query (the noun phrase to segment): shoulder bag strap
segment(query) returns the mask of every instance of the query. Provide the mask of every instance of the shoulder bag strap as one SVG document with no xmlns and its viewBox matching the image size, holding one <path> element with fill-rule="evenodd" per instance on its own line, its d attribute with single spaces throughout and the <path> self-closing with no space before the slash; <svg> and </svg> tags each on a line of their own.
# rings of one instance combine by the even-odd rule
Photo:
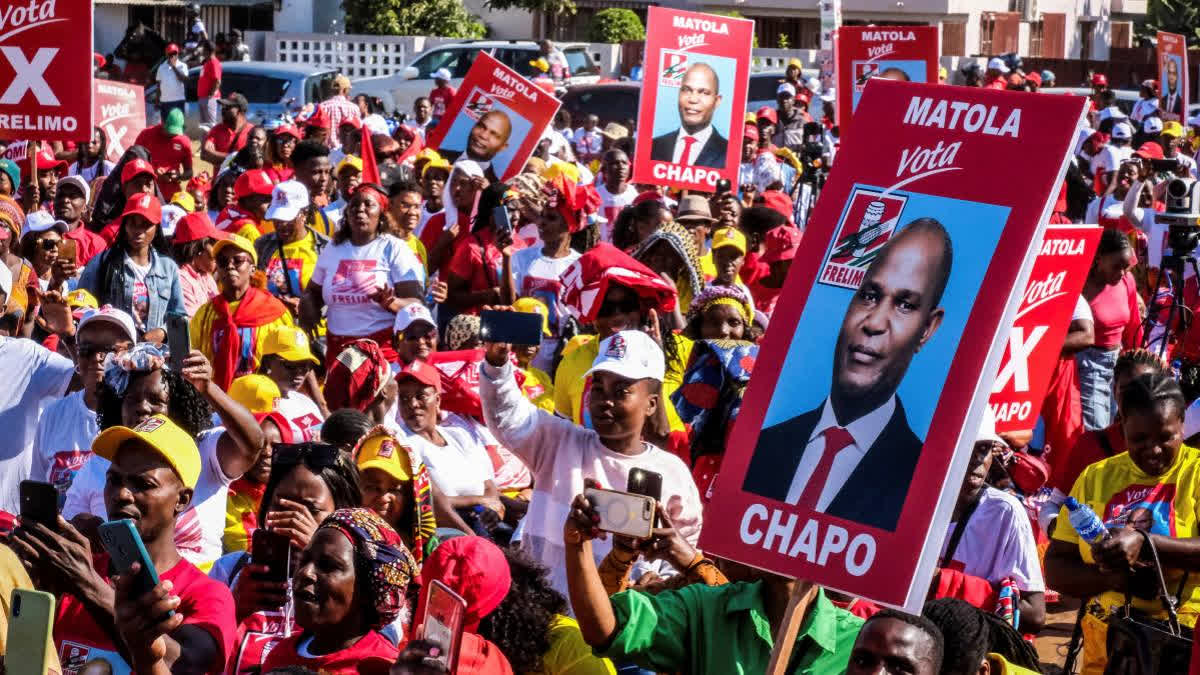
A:
<svg viewBox="0 0 1200 675">
<path fill-rule="evenodd" d="M 1106 457 L 1112 457 L 1116 453 L 1108 437 L 1107 429 L 1100 429 L 1098 432 L 1098 442 Z"/>
<path fill-rule="evenodd" d="M 1144 538 L 1146 547 L 1143 552 L 1148 549 L 1159 586 L 1159 597 L 1163 607 L 1167 614 L 1168 625 L 1172 633 L 1177 636 L 1182 636 L 1176 610 L 1176 599 L 1169 594 L 1166 584 L 1156 547 L 1149 533 L 1143 530 L 1135 529 Z M 1132 616 L 1132 596 L 1127 583 L 1124 612 L 1126 617 Z"/>
<path fill-rule="evenodd" d="M 960 520 L 956 523 L 954 531 L 952 533 L 944 555 L 939 566 L 944 566 L 953 560 L 953 556 L 965 531 L 968 522 L 977 508 L 982 498 L 983 494 L 987 489 L 986 485 L 978 491 L 968 504 Z"/>
</svg>

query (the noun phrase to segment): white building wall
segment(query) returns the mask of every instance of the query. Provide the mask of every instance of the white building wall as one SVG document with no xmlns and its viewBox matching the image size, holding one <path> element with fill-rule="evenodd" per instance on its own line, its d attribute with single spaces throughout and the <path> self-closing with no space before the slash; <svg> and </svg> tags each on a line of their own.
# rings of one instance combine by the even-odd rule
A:
<svg viewBox="0 0 1200 675">
<path fill-rule="evenodd" d="M 94 5 L 93 40 L 95 51 L 103 55 L 112 52 L 123 38 L 128 24 L 128 7 L 121 5 Z"/>
</svg>

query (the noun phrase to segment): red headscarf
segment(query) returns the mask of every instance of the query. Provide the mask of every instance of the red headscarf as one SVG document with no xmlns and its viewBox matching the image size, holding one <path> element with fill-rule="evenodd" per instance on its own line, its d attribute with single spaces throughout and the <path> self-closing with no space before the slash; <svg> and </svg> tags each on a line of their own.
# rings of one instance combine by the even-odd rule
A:
<svg viewBox="0 0 1200 675">
<path fill-rule="evenodd" d="M 369 339 L 358 339 L 346 345 L 336 357 L 335 362 L 330 366 L 324 389 L 327 404 L 330 410 L 349 408 L 365 411 L 387 384 L 391 377 L 389 362 L 377 343 Z"/>
<path fill-rule="evenodd" d="M 668 282 L 642 263 L 608 243 L 600 243 L 576 260 L 561 276 L 563 301 L 570 311 L 586 324 L 594 321 L 610 285 L 616 283 L 632 290 L 647 304 L 658 311 L 669 312 L 675 308 L 677 299 L 675 285 Z"/>
<path fill-rule="evenodd" d="M 214 381 L 223 390 L 227 390 L 235 377 L 238 361 L 242 351 L 243 339 L 255 340 L 253 335 L 243 336 L 239 329 L 254 329 L 271 323 L 288 311 L 285 305 L 269 293 L 253 286 L 248 289 L 235 310 L 230 312 L 230 303 L 220 293 L 211 300 L 214 309 L 213 334 L 221 332 L 222 338 L 216 341 L 213 363 Z"/>
</svg>

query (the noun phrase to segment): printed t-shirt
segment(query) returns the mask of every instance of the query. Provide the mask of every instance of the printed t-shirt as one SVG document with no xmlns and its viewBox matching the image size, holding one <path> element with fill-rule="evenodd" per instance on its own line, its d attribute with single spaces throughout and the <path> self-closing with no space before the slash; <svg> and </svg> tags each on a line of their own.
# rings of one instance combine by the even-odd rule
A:
<svg viewBox="0 0 1200 675">
<path fill-rule="evenodd" d="M 44 408 L 64 395 L 74 373 L 74 365 L 69 359 L 48 350 L 32 340 L 0 336 L 0 365 L 4 386 L 0 386 L 0 427 L 3 431 L 0 442 L 0 484 L 7 486 L 0 496 L 0 510 L 13 514 L 19 514 L 18 483 L 29 476 L 32 464 L 32 449 L 40 417 Z"/>
<path fill-rule="evenodd" d="M 241 339 L 241 348 L 238 358 L 234 377 L 256 373 L 261 362 L 263 345 L 268 334 L 274 329 L 280 327 L 292 327 L 294 323 L 290 312 L 285 311 L 274 320 L 261 326 L 237 328 Z M 219 320 L 214 304 L 210 301 L 201 307 L 194 316 L 190 324 L 190 336 L 192 347 L 202 352 L 210 361 L 214 361 L 226 337 L 224 325 Z M 235 316 L 241 301 L 229 302 L 229 313 Z"/>
<path fill-rule="evenodd" d="M 161 580 L 173 582 L 172 593 L 180 597 L 180 606 L 175 610 L 184 617 L 183 625 L 197 626 L 210 634 L 215 640 L 218 650 L 215 661 L 206 672 L 216 674 L 222 673 L 232 651 L 236 625 L 234 603 L 230 590 L 218 582 L 209 578 L 193 564 L 185 560 L 181 560 L 171 568 L 159 574 Z M 59 600 L 54 628 L 54 639 L 65 673 L 76 673 L 83 663 L 96 658 L 102 658 L 112 664 L 114 675 L 124 675 L 131 672 L 129 665 L 120 655 L 112 638 L 95 620 L 82 601 L 70 594 L 63 594 Z M 93 561 L 94 568 L 103 576 L 107 576 L 110 562 L 106 553 L 95 554 Z"/>
<path fill-rule="evenodd" d="M 331 675 L 387 675 L 400 652 L 395 646 L 378 632 L 371 631 L 353 645 L 344 650 L 322 655 L 313 655 L 308 648 L 313 638 L 307 632 L 292 636 L 275 646 L 268 654 L 263 665 L 262 672 L 269 672 L 274 669 L 292 665 L 299 665 Z"/>
<path fill-rule="evenodd" d="M 448 86 L 436 87 L 431 91 L 429 97 L 432 109 L 432 117 L 437 118 L 443 116 L 456 93 L 456 89 L 454 87 L 447 85 Z"/>
<path fill-rule="evenodd" d="M 1010 577 L 1022 592 L 1044 592 L 1045 586 L 1036 542 L 1027 512 L 1021 502 L 1008 493 L 986 486 L 978 504 L 970 518 L 952 559 L 946 566 L 969 575 L 982 578 L 994 585 Z M 940 551 L 942 556 L 958 523 L 950 522 Z"/>
<path fill-rule="evenodd" d="M 235 153 L 245 146 L 253 125 L 248 122 L 236 131 L 222 122 L 214 125 L 205 138 L 205 142 L 212 141 L 216 151 L 223 153 Z"/>
<path fill-rule="evenodd" d="M 428 272 L 428 255 L 427 250 L 420 238 L 415 234 L 409 234 L 408 237 L 402 240 L 407 243 L 414 254 L 420 262 L 423 268 Z"/>
<path fill-rule="evenodd" d="M 90 447 L 99 430 L 95 412 L 89 409 L 84 402 L 84 390 L 79 390 L 48 405 L 39 419 L 33 445 L 31 479 L 48 482 L 54 485 L 59 495 L 58 505 L 62 507 L 68 490 L 75 475 L 91 454 Z"/>
<path fill-rule="evenodd" d="M 278 248 L 272 248 L 269 260 L 265 264 L 267 290 L 275 296 L 286 296 L 301 297 L 319 258 L 314 235 L 310 231 L 306 236 L 298 241 L 282 244 L 284 262 L 280 258 Z M 288 277 L 283 276 L 285 265 Z"/>
<path fill-rule="evenodd" d="M 602 181 L 595 187 L 601 199 L 600 213 L 606 220 L 601 226 L 600 238 L 603 242 L 612 243 L 613 228 L 617 217 L 624 208 L 630 206 L 639 193 L 632 185 L 627 184 L 625 190 L 617 194 L 611 193 Z"/>
<path fill-rule="evenodd" d="M 406 281 L 415 281 L 424 284 L 425 278 L 424 269 L 408 245 L 391 235 L 381 234 L 367 244 L 355 247 L 348 239 L 340 244 L 329 244 L 322 250 L 312 274 L 311 283 L 322 286 L 322 296 L 327 308 L 327 322 L 329 333 L 340 336 L 368 335 L 390 329 L 394 322 L 394 315 L 373 301 L 370 296 L 385 285 L 393 285 Z"/>
<path fill-rule="evenodd" d="M 1087 466 L 1071 489 L 1070 496 L 1087 505 L 1112 529 L 1131 523 L 1154 534 L 1180 539 L 1200 536 L 1197 519 L 1200 514 L 1200 451 L 1183 444 L 1170 468 L 1159 476 L 1148 475 L 1138 468 L 1127 451 Z M 1200 579 L 1191 574 L 1184 589 L 1178 614 L 1182 624 L 1193 626 L 1200 612 Z M 1055 527 L 1053 539 L 1078 546 L 1083 563 L 1095 564 L 1090 545 L 1082 541 L 1073 527 Z M 1124 606 L 1124 592 L 1106 591 L 1090 601 L 1099 605 L 1105 614 Z M 1143 599 L 1133 596 L 1133 606 L 1157 618 L 1164 614 L 1160 601 Z M 1172 594 L 1178 589 L 1183 573 L 1177 569 L 1163 569 L 1167 587 Z M 1066 506 L 1060 510 L 1059 523 L 1069 522 Z"/>
<path fill-rule="evenodd" d="M 323 417 L 319 408 L 311 398 L 302 393 L 295 391 L 290 391 L 276 401 L 276 411 L 282 414 L 288 422 L 296 442 L 317 440 L 318 431 L 323 421 Z"/>
<path fill-rule="evenodd" d="M 549 375 L 542 370 L 531 366 L 532 367 L 520 369 L 525 378 L 522 387 L 522 392 L 535 406 L 550 413 L 554 413 L 554 387 L 553 382 Z"/>
<path fill-rule="evenodd" d="M 466 431 L 486 452 L 490 460 L 492 469 L 494 475 L 492 479 L 497 488 L 508 496 L 514 496 L 522 490 L 532 485 L 532 474 L 522 460 L 501 444 L 486 426 L 474 418 L 454 413 L 444 414 L 442 426 L 457 428 Z"/>
<path fill-rule="evenodd" d="M 266 487 L 263 483 L 254 483 L 243 477 L 233 482 L 230 486 L 227 498 L 223 539 L 223 549 L 227 555 L 217 560 L 224 561 L 229 553 L 246 551 L 249 547 L 250 539 L 258 525 L 257 516 Z M 210 578 L 221 580 L 228 586 L 232 587 L 232 579 L 222 580 L 218 573 L 218 564 L 214 564 L 209 573 Z"/>
<path fill-rule="evenodd" d="M 149 307 L 149 296 L 148 287 L 145 280 L 151 268 L 150 264 L 144 266 L 136 264 L 130 257 L 126 256 L 125 265 L 133 277 L 132 294 L 132 316 L 139 333 L 145 330 Z"/>
<path fill-rule="evenodd" d="M 182 167 L 190 169 L 193 164 L 191 140 L 183 134 L 172 136 L 168 135 L 161 125 L 145 128 L 137 137 L 134 144 L 141 145 L 147 149 L 151 165 L 156 169 L 172 169 Z M 159 176 L 158 185 L 165 198 L 169 200 L 180 190 L 179 183 L 172 183 Z"/>
<path fill-rule="evenodd" d="M 185 312 L 191 317 L 206 303 L 218 294 L 219 290 L 215 280 L 211 274 L 206 274 L 196 271 L 189 262 L 179 266 L 179 276 L 181 288 L 183 295 Z"/>
<path fill-rule="evenodd" d="M 485 490 L 484 482 L 495 479 L 491 461 L 484 446 L 463 429 L 439 425 L 438 430 L 448 444 L 442 448 L 419 435 L 411 432 L 403 441 L 425 464 L 433 482 L 447 497 L 483 495 Z"/>
<path fill-rule="evenodd" d="M 530 247 L 512 253 L 511 264 L 517 297 L 533 297 L 543 302 L 548 307 L 550 330 L 554 335 L 558 335 L 560 330 L 560 321 L 568 315 L 568 310 L 560 300 L 562 286 L 561 276 L 582 254 L 570 249 L 568 254 L 560 258 L 552 258 L 544 255 L 540 247 Z"/>
<path fill-rule="evenodd" d="M 200 99 L 221 97 L 221 93 L 218 86 L 218 82 L 222 79 L 222 67 L 220 61 L 214 56 L 206 60 L 203 64 L 202 69 L 197 82 L 197 94 Z"/>
</svg>

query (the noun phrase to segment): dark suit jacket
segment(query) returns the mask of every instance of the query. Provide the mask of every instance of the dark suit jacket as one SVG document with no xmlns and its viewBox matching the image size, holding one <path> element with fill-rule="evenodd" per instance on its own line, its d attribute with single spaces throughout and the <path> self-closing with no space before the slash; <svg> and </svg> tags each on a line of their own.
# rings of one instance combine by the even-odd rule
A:
<svg viewBox="0 0 1200 675">
<path fill-rule="evenodd" d="M 1160 97 L 1160 107 L 1164 112 L 1179 115 L 1181 123 L 1186 123 L 1186 119 L 1184 116 L 1184 108 L 1182 92 L 1177 92 L 1173 107 L 1169 107 L 1169 97 L 1165 94 Z"/>
<path fill-rule="evenodd" d="M 901 403 L 898 398 L 895 411 L 875 442 L 868 450 L 825 511 L 827 515 L 889 531 L 895 530 L 923 443 L 910 429 Z M 743 484 L 744 491 L 780 501 L 785 500 L 807 444 L 821 415 L 821 407 L 762 430 Z"/>
<path fill-rule="evenodd" d="M 698 154 L 695 162 L 690 165 L 704 167 L 721 168 L 725 165 L 728 141 L 713 128 L 713 132 Z M 673 158 L 676 140 L 678 136 L 678 130 L 676 130 L 652 139 L 651 160 L 671 162 Z"/>
</svg>

